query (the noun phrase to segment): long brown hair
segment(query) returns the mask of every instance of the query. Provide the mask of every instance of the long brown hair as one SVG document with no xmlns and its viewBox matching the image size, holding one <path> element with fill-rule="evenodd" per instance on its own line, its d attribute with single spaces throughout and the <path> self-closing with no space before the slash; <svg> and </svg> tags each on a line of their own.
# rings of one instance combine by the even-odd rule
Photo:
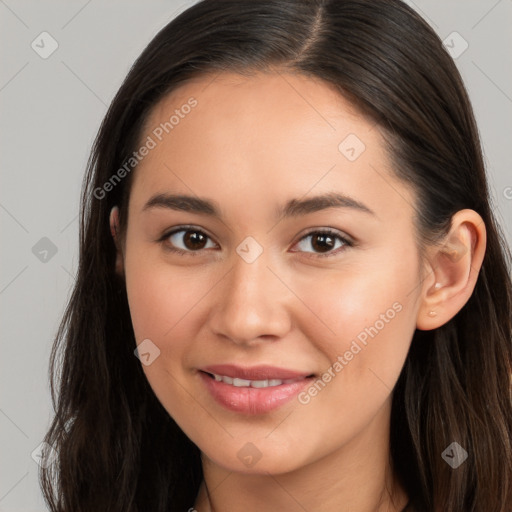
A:
<svg viewBox="0 0 512 512">
<path fill-rule="evenodd" d="M 512 511 L 512 415 L 511 392 L 512 358 L 512 287 L 510 277 L 511 255 L 491 209 L 485 170 L 474 113 L 458 70 L 436 34 L 422 18 L 400 0 L 203 0 L 180 14 L 155 36 L 134 64 L 110 106 L 94 144 L 85 177 L 81 203 L 79 267 L 75 286 L 55 341 L 50 360 L 51 392 L 56 415 L 44 440 L 59 453 L 54 464 L 40 470 L 41 487 L 51 512 L 143 511 L 162 512 L 186 510 L 193 505 L 202 477 L 200 452 L 158 402 L 134 354 L 135 344 L 124 283 L 115 273 L 115 249 L 108 225 L 110 208 L 118 204 L 124 221 L 134 169 L 105 192 L 105 185 L 137 149 L 145 120 L 155 104 L 182 81 L 206 72 L 227 70 L 248 73 L 277 66 L 331 83 L 383 132 L 397 176 L 413 186 L 418 196 L 416 226 L 420 247 L 445 235 L 453 213 L 468 207 L 482 215 L 487 231 L 487 250 L 474 292 L 458 315 L 434 331 L 416 331 L 404 366 L 393 393 L 390 443 L 393 466 L 416 511 L 507 512 Z M 455 440 L 468 452 L 468 460 L 454 470 L 440 455 Z"/>
</svg>

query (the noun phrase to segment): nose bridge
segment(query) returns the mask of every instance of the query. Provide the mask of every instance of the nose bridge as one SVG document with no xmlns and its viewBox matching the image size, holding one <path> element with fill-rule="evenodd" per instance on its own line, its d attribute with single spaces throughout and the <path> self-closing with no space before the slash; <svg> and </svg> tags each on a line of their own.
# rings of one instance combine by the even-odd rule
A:
<svg viewBox="0 0 512 512">
<path fill-rule="evenodd" d="M 234 300 L 240 305 L 250 301 L 259 301 L 264 297 L 268 295 L 268 288 L 275 285 L 269 277 L 274 277 L 272 273 L 269 269 L 270 261 L 270 252 L 263 247 L 257 240 L 248 235 L 236 248 L 232 258 L 232 268 L 229 279 L 230 283 L 229 288 L 226 292 L 227 298 Z"/>
<path fill-rule="evenodd" d="M 261 255 L 254 261 L 249 263 L 239 256 L 233 258 L 234 262 L 230 275 L 230 285 L 227 294 L 233 298 L 240 305 L 251 302 L 255 305 L 260 302 L 265 303 L 262 299 L 268 297 L 270 293 L 269 288 L 275 288 L 273 281 L 275 281 L 275 277 L 269 269 L 268 260 L 267 256 Z"/>
<path fill-rule="evenodd" d="M 219 334 L 225 335 L 235 342 L 246 343 L 256 339 L 261 336 L 283 336 L 289 326 L 288 316 L 284 302 L 286 289 L 270 268 L 269 254 L 263 250 L 259 250 L 250 239 L 238 246 L 233 256 L 231 269 L 225 278 L 217 296 L 212 319 L 214 330 Z"/>
</svg>

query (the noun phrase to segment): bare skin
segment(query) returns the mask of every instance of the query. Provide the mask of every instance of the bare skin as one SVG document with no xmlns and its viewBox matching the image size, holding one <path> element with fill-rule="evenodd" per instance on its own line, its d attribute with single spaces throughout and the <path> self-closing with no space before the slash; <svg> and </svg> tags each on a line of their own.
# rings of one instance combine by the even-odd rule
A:
<svg viewBox="0 0 512 512">
<path fill-rule="evenodd" d="M 389 463 L 389 435 L 392 392 L 406 358 L 415 329 L 433 329 L 449 321 L 471 296 L 485 251 L 485 227 L 478 213 L 466 209 L 455 214 L 447 245 L 429 246 L 426 260 L 421 261 L 414 236 L 415 193 L 393 175 L 379 130 L 326 83 L 299 75 L 277 72 L 246 77 L 229 73 L 204 76 L 180 86 L 157 105 L 147 123 L 141 141 L 193 96 L 198 103 L 148 154 L 136 169 L 130 199 L 126 237 L 118 238 L 118 270 L 125 277 L 136 343 L 149 339 L 160 349 L 160 356 L 143 369 L 154 392 L 167 411 L 202 452 L 204 479 L 193 507 L 200 512 L 312 511 L 390 512 L 402 510 L 408 499 Z M 200 377 L 199 368 L 221 362 L 247 366 L 266 364 L 332 378 L 322 389 L 293 400 L 268 413 L 248 415 L 228 410 L 213 400 Z M 347 206 L 325 208 L 280 219 L 275 211 L 291 199 L 303 200 L 331 192 L 346 195 L 369 210 Z M 214 201 L 223 217 L 145 204 L 157 194 L 184 194 Z M 262 252 L 249 264 L 236 249 L 250 235 Z M 238 454 L 250 442 L 261 458 L 249 467 Z M 332 248 L 323 249 L 318 232 L 330 228 Z M 366 341 L 355 354 L 353 342 L 364 337 Z M 186 228 L 162 240 L 163 236 L 182 225 Z M 204 246 L 197 248 L 197 232 L 203 235 Z M 111 217 L 112 227 L 119 221 L 116 212 Z M 172 246 L 187 252 L 171 252 Z"/>
</svg>

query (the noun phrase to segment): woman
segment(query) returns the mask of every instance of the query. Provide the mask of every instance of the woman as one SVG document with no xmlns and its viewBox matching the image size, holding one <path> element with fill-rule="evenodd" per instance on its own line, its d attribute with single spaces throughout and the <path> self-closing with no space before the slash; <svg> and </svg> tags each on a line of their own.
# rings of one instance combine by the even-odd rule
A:
<svg viewBox="0 0 512 512">
<path fill-rule="evenodd" d="M 51 511 L 145 510 L 154 511 L 300 510 L 505 512 L 512 509 L 511 398 L 512 345 L 510 256 L 490 207 L 485 171 L 473 112 L 458 71 L 436 35 L 418 15 L 399 0 L 242 0 L 204 0 L 191 7 L 161 30 L 136 61 L 112 103 L 94 145 L 83 190 L 78 278 L 52 353 L 51 369 L 56 415 L 45 441 L 60 453 L 56 464 L 40 471 L 43 490 Z M 56 398 L 56 373 L 60 370 L 59 392 Z"/>
</svg>

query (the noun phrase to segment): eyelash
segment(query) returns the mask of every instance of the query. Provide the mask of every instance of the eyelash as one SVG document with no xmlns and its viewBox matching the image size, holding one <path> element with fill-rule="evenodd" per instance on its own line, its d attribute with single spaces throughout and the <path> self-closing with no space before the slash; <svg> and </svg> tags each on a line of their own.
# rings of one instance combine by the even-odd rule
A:
<svg viewBox="0 0 512 512">
<path fill-rule="evenodd" d="M 339 240 L 343 243 L 343 246 L 325 253 L 306 252 L 306 254 L 312 255 L 306 257 L 330 257 L 336 255 L 347 248 L 353 247 L 354 243 L 350 240 L 342 236 L 337 232 L 327 228 L 313 230 L 303 235 L 297 243 L 312 235 L 327 235 Z M 207 234 L 193 226 L 182 226 L 166 233 L 157 241 L 165 245 L 166 250 L 183 255 L 197 256 L 203 250 L 191 251 L 184 250 L 165 244 L 169 237 L 182 231 L 184 232 L 191 231 L 202 234 L 211 239 Z M 301 251 L 292 251 L 295 252 L 303 252 Z"/>
</svg>

